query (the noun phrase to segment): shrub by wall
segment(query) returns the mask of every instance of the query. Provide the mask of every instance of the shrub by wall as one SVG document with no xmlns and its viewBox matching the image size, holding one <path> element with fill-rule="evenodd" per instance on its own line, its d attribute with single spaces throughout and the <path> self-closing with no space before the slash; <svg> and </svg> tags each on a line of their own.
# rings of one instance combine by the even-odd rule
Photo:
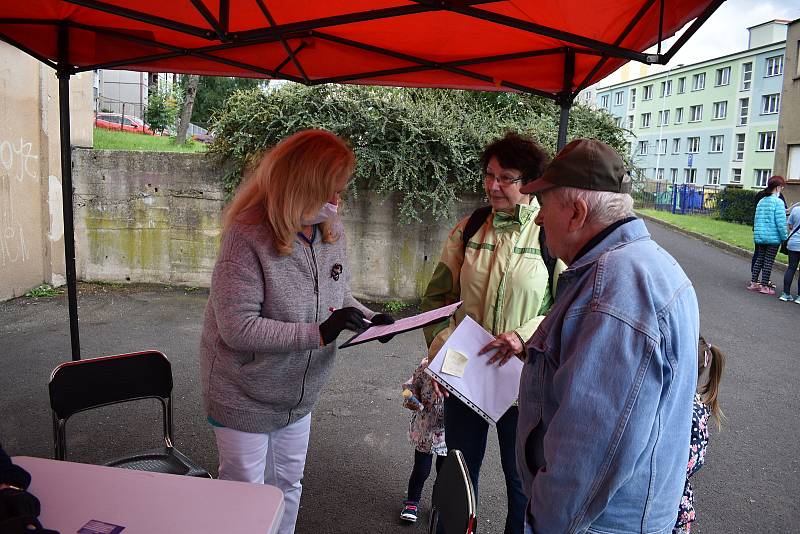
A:
<svg viewBox="0 0 800 534">
<path fill-rule="evenodd" d="M 718 193 L 718 200 L 717 204 L 719 211 L 719 219 L 727 221 L 747 224 L 752 226 L 753 222 L 756 205 L 755 199 L 758 191 L 734 188 L 726 188 Z"/>
</svg>

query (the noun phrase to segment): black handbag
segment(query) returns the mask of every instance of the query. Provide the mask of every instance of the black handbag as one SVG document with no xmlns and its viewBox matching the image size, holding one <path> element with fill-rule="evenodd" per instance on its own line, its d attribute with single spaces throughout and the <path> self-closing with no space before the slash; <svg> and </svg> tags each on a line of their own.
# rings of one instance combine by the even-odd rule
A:
<svg viewBox="0 0 800 534">
<path fill-rule="evenodd" d="M 789 254 L 788 245 L 788 241 L 799 229 L 800 231 L 800 224 L 798 224 L 792 231 L 788 236 L 786 240 L 782 241 L 779 249 L 781 253 L 787 255 Z"/>
</svg>

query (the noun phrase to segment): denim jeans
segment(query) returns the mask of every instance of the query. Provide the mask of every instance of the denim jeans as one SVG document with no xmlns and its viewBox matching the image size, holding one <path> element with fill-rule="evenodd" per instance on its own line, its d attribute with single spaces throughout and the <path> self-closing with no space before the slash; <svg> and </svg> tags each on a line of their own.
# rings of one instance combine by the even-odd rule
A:
<svg viewBox="0 0 800 534">
<path fill-rule="evenodd" d="M 783 292 L 789 294 L 790 294 L 791 285 L 800 260 L 800 251 L 795 251 L 789 250 L 788 259 L 788 266 L 784 276 L 784 287 Z M 798 295 L 800 295 L 800 277 L 798 280 Z"/>
<path fill-rule="evenodd" d="M 408 501 L 419 502 L 426 481 L 429 476 L 431 470 L 434 454 L 430 453 L 425 453 L 415 450 L 414 463 L 409 480 L 407 498 Z M 442 456 L 436 455 L 436 471 L 438 473 L 442 466 L 446 457 Z"/>
<path fill-rule="evenodd" d="M 451 395 L 445 399 L 445 438 L 449 449 L 459 449 L 464 456 L 477 497 L 480 468 L 484 457 L 488 436 L 489 424 L 475 412 L 455 397 Z M 522 534 L 524 526 L 524 514 L 527 502 L 516 466 L 516 433 L 518 417 L 518 407 L 512 406 L 496 423 L 502 466 L 505 477 L 508 506 L 504 534 Z"/>
</svg>

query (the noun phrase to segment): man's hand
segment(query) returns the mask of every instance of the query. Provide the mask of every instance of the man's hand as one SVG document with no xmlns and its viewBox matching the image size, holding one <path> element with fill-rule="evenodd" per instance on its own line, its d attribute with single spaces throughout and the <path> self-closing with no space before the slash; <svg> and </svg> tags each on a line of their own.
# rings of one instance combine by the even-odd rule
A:
<svg viewBox="0 0 800 534">
<path fill-rule="evenodd" d="M 487 365 L 497 364 L 502 367 L 511 358 L 522 353 L 524 348 L 521 340 L 516 332 L 511 331 L 499 334 L 495 339 L 480 350 L 479 354 L 484 354 L 497 348 L 497 352 L 487 361 Z"/>
</svg>

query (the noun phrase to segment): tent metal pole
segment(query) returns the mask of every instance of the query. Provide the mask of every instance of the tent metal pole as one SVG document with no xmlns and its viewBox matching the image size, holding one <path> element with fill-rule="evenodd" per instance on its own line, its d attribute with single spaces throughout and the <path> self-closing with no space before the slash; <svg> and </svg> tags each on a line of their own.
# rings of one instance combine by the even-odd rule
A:
<svg viewBox="0 0 800 534">
<path fill-rule="evenodd" d="M 561 106 L 557 144 L 557 151 L 559 151 L 566 145 L 567 129 L 569 120 L 571 101 L 561 101 Z"/>
<path fill-rule="evenodd" d="M 566 145 L 567 131 L 569 120 L 570 110 L 574 98 L 572 92 L 575 64 L 575 51 L 569 48 L 565 52 L 563 90 L 558 96 L 556 101 L 559 103 L 561 109 L 560 113 L 558 137 L 557 138 L 557 150 L 559 151 Z"/>
<path fill-rule="evenodd" d="M 60 57 L 57 72 L 59 84 L 59 108 L 61 165 L 65 261 L 67 285 L 72 360 L 81 360 L 78 320 L 74 230 L 70 124 L 70 74 L 68 62 L 68 28 L 62 24 L 58 34 Z"/>
</svg>

